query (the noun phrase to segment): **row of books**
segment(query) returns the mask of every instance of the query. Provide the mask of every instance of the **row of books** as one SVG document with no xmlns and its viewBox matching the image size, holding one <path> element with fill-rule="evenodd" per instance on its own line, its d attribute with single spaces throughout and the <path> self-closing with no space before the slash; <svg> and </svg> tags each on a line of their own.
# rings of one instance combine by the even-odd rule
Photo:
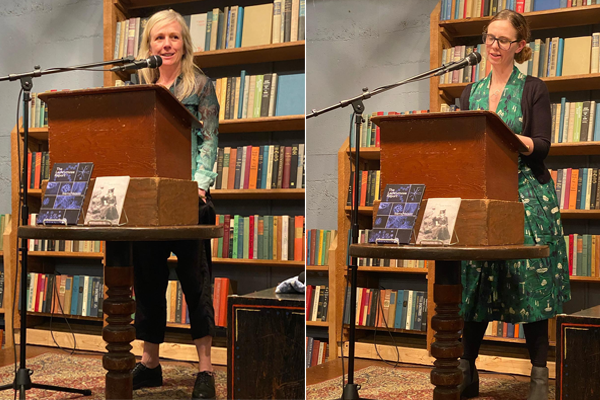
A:
<svg viewBox="0 0 600 400">
<path fill-rule="evenodd" d="M 41 251 L 74 252 L 99 253 L 104 252 L 105 244 L 101 241 L 64 240 L 40 239 L 28 239 L 28 251 Z M 38 215 L 38 213 L 31 213 L 29 216 L 29 225 L 35 226 Z"/>
<path fill-rule="evenodd" d="M 329 300 L 329 287 L 325 285 L 306 285 L 306 321 L 327 321 L 327 316 Z"/>
<path fill-rule="evenodd" d="M 190 33 L 194 52 L 237 48 L 303 40 L 305 35 L 305 0 L 274 0 L 273 3 L 242 7 L 238 6 L 224 7 L 224 9 L 216 8 L 206 13 L 192 14 L 183 16 Z M 137 57 L 141 43 L 141 38 L 149 17 L 136 17 L 117 22 L 113 55 L 115 59 L 130 56 Z"/>
<path fill-rule="evenodd" d="M 41 181 L 49 179 L 50 173 L 49 152 L 28 152 L 28 157 L 27 161 L 28 165 L 28 171 L 27 180 L 29 189 L 41 189 Z"/>
<path fill-rule="evenodd" d="M 213 185 L 214 189 L 299 189 L 304 187 L 305 163 L 304 143 L 289 146 L 277 145 L 231 147 L 219 148 L 214 170 L 218 175 Z"/>
<path fill-rule="evenodd" d="M 567 143 L 591 141 L 600 141 L 600 118 L 595 117 L 600 114 L 600 104 L 595 101 L 569 102 L 563 96 L 560 103 L 552 103 L 552 130 L 551 143 Z"/>
<path fill-rule="evenodd" d="M 572 276 L 595 277 L 600 277 L 600 239 L 599 235 L 582 234 L 571 234 L 564 237 L 567 247 L 569 263 L 569 274 Z"/>
<path fill-rule="evenodd" d="M 499 337 L 525 339 L 524 327 L 523 323 L 514 324 L 501 321 L 490 321 L 485 332 L 485 336 L 494 337 Z M 549 342 L 555 342 L 556 338 L 556 318 L 550 318 L 548 321 L 549 326 L 548 331 Z"/>
<path fill-rule="evenodd" d="M 422 331 L 426 331 L 427 327 L 427 292 L 408 290 L 376 289 L 368 288 L 357 288 L 356 319 L 356 325 L 360 326 Z M 350 287 L 346 292 L 345 315 L 344 323 L 349 325 L 350 317 Z"/>
<path fill-rule="evenodd" d="M 493 16 L 498 12 L 507 9 L 521 13 L 582 6 L 600 4 L 600 0 L 442 0 L 440 18 L 440 20 L 463 19 L 468 18 Z"/>
<path fill-rule="evenodd" d="M 329 248 L 332 241 L 335 241 L 337 234 L 337 230 L 329 230 L 311 229 L 306 232 L 307 236 L 307 253 L 306 255 L 307 265 L 312 265 L 325 266 L 329 264 Z"/>
<path fill-rule="evenodd" d="M 376 200 L 380 200 L 380 195 L 381 189 L 380 185 L 381 179 L 381 174 L 380 170 L 362 170 L 359 175 L 358 190 L 359 206 L 372 206 Z M 353 190 L 355 181 L 354 180 L 355 171 L 351 171 L 350 177 L 348 193 L 346 205 L 349 206 L 353 205 L 354 201 L 354 197 Z"/>
<path fill-rule="evenodd" d="M 217 224 L 225 226 L 223 238 L 212 239 L 213 256 L 220 258 L 267 260 L 298 261 L 303 261 L 305 236 L 304 231 L 304 216 L 291 216 L 287 215 L 277 216 L 268 215 L 262 216 L 256 215 L 246 216 L 226 214 L 228 215 L 217 215 Z"/>
<path fill-rule="evenodd" d="M 600 198 L 598 180 L 598 168 L 563 168 L 565 169 L 551 170 L 550 172 L 556 184 L 557 199 L 559 203 L 559 208 L 563 210 L 593 210 L 600 209 Z"/>
<path fill-rule="evenodd" d="M 166 318 L 168 323 L 189 324 L 189 311 L 181 285 L 180 280 L 169 280 L 165 296 L 166 300 Z M 227 296 L 234 293 L 235 281 L 230 281 L 229 278 L 219 277 L 215 277 L 211 286 L 214 311 L 214 320 L 216 326 L 227 327 Z"/>
<path fill-rule="evenodd" d="M 29 128 L 33 128 L 48 127 L 48 108 L 47 104 L 38 97 L 38 93 L 31 93 L 31 100 L 29 108 Z"/>
<path fill-rule="evenodd" d="M 380 128 L 370 120 L 371 118 L 376 116 L 393 115 L 402 115 L 413 114 L 428 113 L 430 110 L 410 110 L 401 112 L 391 111 L 387 112 L 381 111 L 374 112 L 370 114 L 365 113 L 365 122 L 362 123 L 361 128 L 361 136 L 360 141 L 361 143 L 360 148 L 373 147 L 380 147 Z M 350 147 L 354 149 L 354 142 L 355 138 L 354 131 L 355 127 L 353 123 L 352 128 L 352 132 L 350 140 Z"/>
<path fill-rule="evenodd" d="M 428 263 L 433 262 L 426 260 L 415 260 L 393 259 L 363 258 L 357 258 L 357 262 L 358 266 L 372 266 L 381 267 L 404 268 L 428 268 Z M 369 243 L 369 239 L 374 229 L 360 229 L 358 237 L 358 243 Z M 350 230 L 348 236 L 348 241 L 347 245 L 349 246 L 352 238 Z"/>
<path fill-rule="evenodd" d="M 520 64 L 515 64 L 522 73 L 536 77 L 549 77 L 583 75 L 600 72 L 600 33 L 595 33 L 591 36 L 586 36 L 566 38 L 554 38 L 538 39 L 526 45 L 532 49 L 532 57 L 527 62 Z M 488 75 L 492 67 L 487 61 L 487 51 L 484 43 L 475 46 L 461 45 L 442 50 L 442 64 L 458 61 L 473 52 L 478 52 L 483 55 L 481 62 L 477 65 L 446 73 L 440 77 L 440 84 L 444 84 L 479 81 Z"/>
<path fill-rule="evenodd" d="M 311 337 L 307 336 L 306 339 L 306 368 L 307 368 L 325 363 L 329 355 L 329 349 L 328 342 Z"/>
<path fill-rule="evenodd" d="M 4 234 L 11 221 L 11 214 L 0 214 L 0 251 L 4 250 L 3 249 L 4 243 Z"/>
<path fill-rule="evenodd" d="M 214 83 L 217 97 L 220 105 L 219 120 L 225 120 L 254 118 L 304 114 L 304 96 L 305 74 L 300 72 L 278 73 L 271 73 L 256 75 L 248 75 L 245 70 L 241 70 L 240 76 L 225 77 L 216 79 Z"/>
<path fill-rule="evenodd" d="M 103 277 L 82 275 L 69 275 L 49 274 L 30 272 L 28 276 L 27 291 L 27 311 L 45 313 L 78 315 L 76 316 L 102 317 L 102 307 L 104 295 Z"/>
</svg>

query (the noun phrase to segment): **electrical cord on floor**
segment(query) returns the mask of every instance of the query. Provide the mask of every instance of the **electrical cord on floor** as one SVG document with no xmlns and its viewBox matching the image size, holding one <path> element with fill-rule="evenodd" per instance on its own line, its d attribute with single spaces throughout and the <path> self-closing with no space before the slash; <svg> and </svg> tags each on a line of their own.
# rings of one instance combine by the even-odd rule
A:
<svg viewBox="0 0 600 400">
<path fill-rule="evenodd" d="M 49 325 L 50 329 L 51 336 L 56 346 L 61 350 L 71 355 L 75 355 L 77 348 L 76 341 L 76 337 L 73 330 L 70 325 L 67 317 L 66 316 L 58 294 L 56 288 L 56 277 L 61 275 L 59 274 L 55 274 L 55 279 L 54 281 L 55 287 L 53 291 L 53 298 L 55 298 L 60 309 L 61 314 L 65 320 L 66 323 L 73 338 L 73 350 L 68 350 L 60 346 L 57 341 L 54 335 L 52 328 L 52 322 L 54 314 L 51 309 L 50 323 Z"/>
<path fill-rule="evenodd" d="M 373 339 L 375 349 L 377 354 L 381 360 L 387 364 L 392 366 L 396 369 L 399 365 L 400 361 L 398 345 L 397 345 L 394 337 L 387 323 L 382 302 L 381 293 L 382 290 L 387 290 L 382 286 L 380 286 L 378 299 L 377 306 L 381 312 L 381 316 L 386 329 L 388 329 L 388 333 L 392 340 L 397 355 L 396 362 L 392 363 L 382 357 L 377 347 L 377 343 L 376 338 L 377 334 L 377 330 L 379 323 L 379 313 L 376 313 L 375 323 L 375 327 Z"/>
</svg>

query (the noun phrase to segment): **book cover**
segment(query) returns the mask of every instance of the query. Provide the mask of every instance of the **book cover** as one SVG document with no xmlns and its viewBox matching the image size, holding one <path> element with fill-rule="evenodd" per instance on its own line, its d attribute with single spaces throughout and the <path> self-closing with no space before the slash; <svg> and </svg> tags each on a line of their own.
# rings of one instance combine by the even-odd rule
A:
<svg viewBox="0 0 600 400">
<path fill-rule="evenodd" d="M 277 77 L 277 87 L 275 111 L 275 116 L 294 115 L 304 114 L 305 110 L 305 76 L 304 71 L 300 73 L 279 73 Z"/>
<path fill-rule="evenodd" d="M 263 45 L 271 43 L 273 14 L 273 3 L 251 6 L 246 6 L 244 9 L 244 18 L 242 32 L 241 47 L 245 47 Z"/>
<path fill-rule="evenodd" d="M 410 241 L 420 206 L 421 201 L 425 190 L 425 185 L 419 184 L 395 184 L 391 185 L 386 185 L 383 196 L 382 201 L 379 206 L 371 234 L 369 238 L 369 243 L 380 243 L 387 242 L 401 244 L 408 244 Z"/>
<path fill-rule="evenodd" d="M 85 225 L 101 224 L 118 225 L 120 220 L 127 191 L 130 180 L 130 176 L 109 176 L 105 177 L 100 177 L 96 178 L 91 198 L 84 222 Z"/>
<path fill-rule="evenodd" d="M 40 209 L 39 213 L 36 220 L 37 224 L 45 224 L 76 225 L 78 222 L 88 185 L 93 169 L 93 163 L 56 163 L 53 167 Z"/>
<path fill-rule="evenodd" d="M 444 244 L 451 244 L 453 232 L 461 201 L 461 198 L 429 198 L 427 203 L 416 243 L 420 244 L 424 242 Z"/>
</svg>

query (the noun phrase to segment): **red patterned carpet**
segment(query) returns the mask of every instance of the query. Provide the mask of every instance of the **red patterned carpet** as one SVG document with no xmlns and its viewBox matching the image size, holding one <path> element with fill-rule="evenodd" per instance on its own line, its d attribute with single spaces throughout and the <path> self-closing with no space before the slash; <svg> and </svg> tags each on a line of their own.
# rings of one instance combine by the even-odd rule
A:
<svg viewBox="0 0 600 400">
<path fill-rule="evenodd" d="M 433 386 L 429 382 L 429 373 L 372 366 L 356 371 L 354 380 L 356 384 L 362 385 L 359 395 L 364 398 L 372 398 L 382 400 L 427 400 L 432 399 Z M 485 377 L 480 383 L 480 400 L 523 400 L 527 398 L 529 383 L 513 380 Z M 338 398 L 342 394 L 341 385 L 341 377 L 307 387 L 306 400 L 317 400 Z M 554 399 L 555 388 L 551 386 L 549 399 Z"/>
<path fill-rule="evenodd" d="M 99 400 L 105 398 L 104 393 L 105 371 L 102 367 L 101 359 L 95 358 L 47 353 L 27 360 L 27 367 L 33 371 L 32 382 L 42 384 L 55 385 L 79 389 L 92 389 L 92 396 L 82 396 L 78 394 L 74 394 L 33 389 L 27 391 L 27 399 L 44 399 L 55 400 L 72 399 Z M 144 388 L 134 392 L 134 399 L 190 399 L 197 370 L 195 366 L 163 365 L 163 372 L 164 386 L 157 388 Z M 226 399 L 226 373 L 218 371 L 216 378 L 217 399 Z M 0 368 L 0 385 L 11 384 L 14 379 L 14 365 Z M 13 390 L 0 391 L 0 399 L 13 399 L 15 394 Z"/>
</svg>

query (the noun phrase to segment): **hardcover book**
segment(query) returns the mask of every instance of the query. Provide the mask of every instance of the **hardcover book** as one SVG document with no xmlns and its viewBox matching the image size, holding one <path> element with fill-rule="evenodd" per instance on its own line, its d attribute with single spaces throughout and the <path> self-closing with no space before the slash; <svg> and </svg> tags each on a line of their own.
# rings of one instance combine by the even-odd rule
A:
<svg viewBox="0 0 600 400">
<path fill-rule="evenodd" d="M 386 186 L 382 200 L 380 204 L 371 234 L 369 238 L 369 243 L 385 243 L 408 244 L 411 238 L 425 188 L 424 184 L 392 184 Z"/>
<path fill-rule="evenodd" d="M 53 167 L 36 222 L 37 224 L 54 225 L 77 225 L 93 168 L 93 163 L 56 163 Z"/>
</svg>

